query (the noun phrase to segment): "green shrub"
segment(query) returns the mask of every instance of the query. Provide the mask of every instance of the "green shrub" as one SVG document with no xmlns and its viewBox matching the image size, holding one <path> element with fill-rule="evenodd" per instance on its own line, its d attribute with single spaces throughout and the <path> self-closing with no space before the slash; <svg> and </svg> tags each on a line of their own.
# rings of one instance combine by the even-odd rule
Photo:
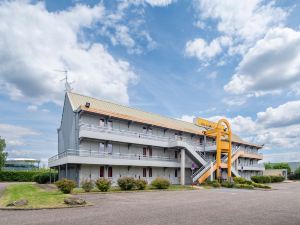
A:
<svg viewBox="0 0 300 225">
<path fill-rule="evenodd" d="M 60 180 L 56 182 L 55 181 L 55 185 L 59 188 L 58 189 L 61 191 L 66 194 L 71 193 L 72 191 L 76 186 L 76 185 L 75 181 L 66 179 L 62 179 L 64 180 Z"/>
<path fill-rule="evenodd" d="M 234 188 L 245 189 L 254 189 L 254 186 L 253 185 L 245 184 L 240 184 L 236 183 L 238 184 L 234 184 Z"/>
<path fill-rule="evenodd" d="M 277 182 L 281 182 L 285 180 L 286 179 L 282 176 L 270 176 L 271 182 L 273 183 Z"/>
<path fill-rule="evenodd" d="M 234 184 L 230 182 L 226 181 L 224 182 L 222 182 L 221 185 L 223 187 L 229 188 L 233 188 Z"/>
<path fill-rule="evenodd" d="M 235 177 L 233 178 L 234 182 L 234 183 L 239 184 L 249 184 L 249 183 L 245 178 L 241 177 Z"/>
<path fill-rule="evenodd" d="M 41 172 L 37 171 L 9 171 L 3 170 L 5 171 L 0 171 L 0 181 L 5 181 L 10 182 L 14 181 L 19 182 L 30 182 L 34 181 L 33 178 L 33 177 Z"/>
<path fill-rule="evenodd" d="M 251 179 L 253 182 L 258 183 L 271 183 L 271 179 L 270 176 L 252 176 Z"/>
<path fill-rule="evenodd" d="M 82 188 L 85 192 L 89 192 L 93 189 L 94 185 L 93 181 L 89 180 L 84 180 L 81 182 L 81 186 Z"/>
<path fill-rule="evenodd" d="M 147 185 L 147 181 L 142 179 L 139 179 L 135 180 L 135 188 L 139 190 L 145 190 Z"/>
<path fill-rule="evenodd" d="M 207 181 L 206 180 L 205 185 L 210 186 L 217 188 L 221 187 L 221 184 L 217 181 L 219 180 L 215 180 L 211 181 Z"/>
<path fill-rule="evenodd" d="M 49 173 L 51 172 L 41 172 L 33 176 L 33 180 L 37 183 L 41 184 L 45 184 L 49 182 L 50 182 L 50 175 L 51 175 L 51 181 L 58 180 L 58 173 L 52 172 L 51 173 L 51 174 Z"/>
<path fill-rule="evenodd" d="M 19 171 L 7 170 L 3 170 L 5 171 L 0 171 L 0 181 L 13 182 L 32 182 L 34 181 L 38 183 L 46 183 L 50 181 L 50 171 L 48 170 L 43 170 L 23 171 Z M 58 179 L 58 175 L 57 172 L 51 172 L 52 180 L 56 180 Z"/>
<path fill-rule="evenodd" d="M 257 183 L 253 182 L 252 181 L 252 185 L 257 188 L 270 189 L 271 189 L 271 187 L 267 185 Z"/>
<path fill-rule="evenodd" d="M 111 181 L 109 179 L 105 178 L 101 178 L 99 179 L 95 182 L 95 183 L 98 189 L 102 192 L 106 192 L 110 189 L 111 185 Z"/>
<path fill-rule="evenodd" d="M 135 179 L 131 177 L 122 177 L 120 178 L 119 178 L 117 182 L 119 187 L 120 187 L 121 190 L 130 190 L 134 188 L 135 186 Z"/>
<path fill-rule="evenodd" d="M 170 185 L 170 181 L 167 179 L 158 177 L 152 181 L 151 184 L 154 188 L 159 189 L 168 189 Z"/>
<path fill-rule="evenodd" d="M 284 181 L 285 178 L 282 176 L 255 176 L 251 177 L 252 181 L 256 182 L 257 183 L 269 183 L 280 182 Z"/>
</svg>

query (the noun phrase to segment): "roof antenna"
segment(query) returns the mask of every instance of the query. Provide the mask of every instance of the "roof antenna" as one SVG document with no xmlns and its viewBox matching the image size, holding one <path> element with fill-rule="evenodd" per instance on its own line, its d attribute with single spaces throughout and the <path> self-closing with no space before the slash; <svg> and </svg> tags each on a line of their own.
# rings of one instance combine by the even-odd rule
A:
<svg viewBox="0 0 300 225">
<path fill-rule="evenodd" d="M 65 92 L 70 92 L 74 89 L 71 87 L 71 85 L 73 83 L 75 82 L 70 82 L 68 80 L 68 71 L 66 70 L 55 70 L 55 71 L 64 73 L 65 74 L 65 78 L 59 81 L 65 81 Z"/>
</svg>

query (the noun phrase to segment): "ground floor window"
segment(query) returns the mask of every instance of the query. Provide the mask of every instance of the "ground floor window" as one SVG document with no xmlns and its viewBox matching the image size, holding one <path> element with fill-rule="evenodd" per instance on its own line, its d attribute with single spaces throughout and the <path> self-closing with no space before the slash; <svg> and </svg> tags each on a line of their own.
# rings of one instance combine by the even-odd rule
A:
<svg viewBox="0 0 300 225">
<path fill-rule="evenodd" d="M 177 168 L 175 168 L 175 177 L 177 177 L 178 173 Z"/>
<path fill-rule="evenodd" d="M 113 172 L 112 167 L 108 167 L 108 177 L 113 177 Z"/>
<path fill-rule="evenodd" d="M 104 177 L 104 166 L 100 166 L 100 177 Z"/>
<path fill-rule="evenodd" d="M 149 168 L 149 177 L 152 177 L 152 168 Z"/>
<path fill-rule="evenodd" d="M 146 177 L 146 168 L 143 168 L 143 177 Z"/>
</svg>

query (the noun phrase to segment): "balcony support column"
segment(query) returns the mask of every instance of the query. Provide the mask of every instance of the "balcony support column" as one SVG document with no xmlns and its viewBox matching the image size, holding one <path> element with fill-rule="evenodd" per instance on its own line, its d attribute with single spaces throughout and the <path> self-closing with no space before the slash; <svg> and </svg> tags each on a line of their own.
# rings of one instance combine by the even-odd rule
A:
<svg viewBox="0 0 300 225">
<path fill-rule="evenodd" d="M 180 184 L 183 185 L 185 185 L 185 149 L 181 149 L 181 166 L 180 170 L 181 174 Z"/>
</svg>

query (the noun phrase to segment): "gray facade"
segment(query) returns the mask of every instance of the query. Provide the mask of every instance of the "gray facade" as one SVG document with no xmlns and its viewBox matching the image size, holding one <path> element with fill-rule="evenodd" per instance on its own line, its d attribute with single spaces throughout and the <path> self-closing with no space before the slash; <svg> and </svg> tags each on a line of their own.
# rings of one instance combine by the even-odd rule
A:
<svg viewBox="0 0 300 225">
<path fill-rule="evenodd" d="M 115 185 L 118 178 L 124 176 L 130 176 L 135 178 L 145 179 L 150 183 L 155 177 L 164 177 L 169 179 L 172 184 L 189 184 L 196 181 L 203 171 L 207 170 L 211 162 L 215 161 L 216 147 L 214 140 L 207 138 L 200 134 L 172 129 L 163 126 L 152 125 L 146 122 L 139 122 L 124 118 L 118 115 L 84 110 L 80 108 L 74 108 L 68 94 L 66 94 L 63 110 L 61 125 L 58 131 L 58 155 L 49 159 L 49 166 L 59 170 L 59 178 L 66 178 L 73 179 L 79 184 L 86 179 L 98 179 L 100 176 L 110 178 Z M 257 162 L 263 157 L 258 152 L 259 147 L 234 142 L 232 146 L 235 154 L 240 153 L 238 159 L 233 162 L 233 174 L 236 176 L 242 176 L 248 179 L 253 175 L 260 174 L 264 168 Z M 225 169 L 222 175 L 226 180 Z M 86 103 L 82 101 L 82 106 Z"/>
</svg>

